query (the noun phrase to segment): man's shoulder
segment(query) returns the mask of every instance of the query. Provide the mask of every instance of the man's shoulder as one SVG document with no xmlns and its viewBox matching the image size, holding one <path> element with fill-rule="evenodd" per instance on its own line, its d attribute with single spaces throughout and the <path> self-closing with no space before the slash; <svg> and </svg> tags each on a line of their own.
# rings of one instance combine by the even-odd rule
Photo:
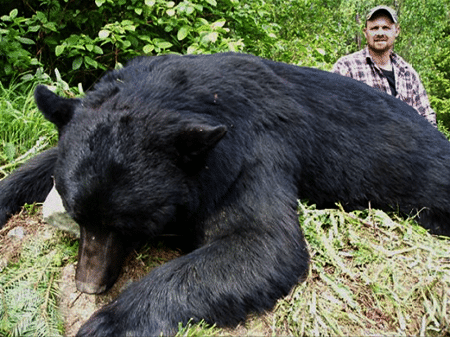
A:
<svg viewBox="0 0 450 337">
<path fill-rule="evenodd" d="M 335 64 L 345 65 L 356 64 L 362 64 L 367 62 L 367 56 L 365 51 L 364 49 L 359 51 L 358 51 L 344 56 L 338 59 L 338 60 Z"/>
<path fill-rule="evenodd" d="M 403 68 L 408 69 L 414 71 L 414 69 L 411 64 L 410 64 L 406 61 L 401 56 L 396 53 L 392 53 L 392 58 L 398 66 L 400 66 Z"/>
</svg>

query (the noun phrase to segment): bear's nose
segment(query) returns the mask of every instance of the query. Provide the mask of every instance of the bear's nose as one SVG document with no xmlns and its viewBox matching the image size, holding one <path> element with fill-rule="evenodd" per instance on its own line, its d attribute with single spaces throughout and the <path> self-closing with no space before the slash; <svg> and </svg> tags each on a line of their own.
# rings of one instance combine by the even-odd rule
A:
<svg viewBox="0 0 450 337">
<path fill-rule="evenodd" d="M 126 256 L 126 252 L 120 235 L 103 227 L 91 229 L 80 225 L 80 240 L 77 269 L 75 278 L 77 289 L 82 292 L 92 294 L 99 294 L 109 289 L 115 282 L 120 272 L 124 260 Z"/>
</svg>

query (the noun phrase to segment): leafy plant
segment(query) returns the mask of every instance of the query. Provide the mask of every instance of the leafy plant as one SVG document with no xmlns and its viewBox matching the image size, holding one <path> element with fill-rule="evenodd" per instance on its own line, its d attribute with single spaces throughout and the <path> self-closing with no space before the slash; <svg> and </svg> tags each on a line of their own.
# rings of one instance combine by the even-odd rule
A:
<svg viewBox="0 0 450 337">
<path fill-rule="evenodd" d="M 0 275 L 0 335 L 9 337 L 46 336 L 62 336 L 63 325 L 62 318 L 58 309 L 58 282 L 62 261 L 72 259 L 75 255 L 72 244 L 61 239 L 62 236 L 54 236 L 42 233 L 49 229 L 41 228 L 36 235 L 40 239 L 36 241 L 34 235 L 26 236 L 17 262 L 10 262 L 5 268 Z"/>
<path fill-rule="evenodd" d="M 241 51 L 245 47 L 239 32 L 230 28 L 234 13 L 243 13 L 246 7 L 235 0 L 218 3 L 214 0 L 185 0 L 176 2 L 167 0 L 142 0 L 116 1 L 106 0 L 70 2 L 61 3 L 57 0 L 30 0 L 20 13 L 16 8 L 9 14 L 2 17 L 0 34 L 0 69 L 4 69 L 5 75 L 10 78 L 12 74 L 43 65 L 50 74 L 57 67 L 72 84 L 82 82 L 89 85 L 97 79 L 104 70 L 119 67 L 128 60 L 136 56 L 144 54 L 158 55 L 164 53 L 210 53 L 224 51 Z M 253 30 L 264 31 L 254 23 Z"/>
<path fill-rule="evenodd" d="M 13 9 L 8 15 L 4 15 L 0 17 L 0 66 L 0 76 L 2 77 L 6 76 L 10 77 L 13 76 L 16 69 L 26 69 L 30 66 L 38 66 L 41 64 L 38 60 L 31 52 L 29 47 L 35 45 L 35 41 L 27 36 L 31 33 L 35 33 L 40 29 L 39 25 L 36 25 L 34 20 L 29 18 L 19 17 L 17 9 Z"/>
<path fill-rule="evenodd" d="M 0 81 L 0 180 L 12 170 L 40 152 L 54 145 L 57 140 L 57 133 L 53 125 L 44 119 L 43 115 L 38 110 L 34 102 L 33 92 L 36 85 L 34 81 L 25 78 L 10 85 L 10 87 L 4 87 Z M 54 82 L 50 81 L 48 76 L 40 75 L 41 83 L 50 84 L 58 93 L 63 94 L 68 87 L 67 83 L 61 80 Z"/>
<path fill-rule="evenodd" d="M 433 107 L 437 112 L 438 118 L 448 129 L 450 126 L 450 25 L 443 30 L 441 41 L 442 46 L 439 52 L 433 55 L 434 71 L 429 82 L 430 92 L 430 100 Z"/>
</svg>

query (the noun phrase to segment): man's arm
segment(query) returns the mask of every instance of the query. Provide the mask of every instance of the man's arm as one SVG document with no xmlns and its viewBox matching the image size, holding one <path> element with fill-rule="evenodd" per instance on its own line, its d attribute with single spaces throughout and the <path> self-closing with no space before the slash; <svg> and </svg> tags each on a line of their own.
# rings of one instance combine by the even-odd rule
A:
<svg viewBox="0 0 450 337">
<path fill-rule="evenodd" d="M 420 115 L 424 116 L 432 125 L 437 126 L 436 119 L 436 114 L 431 107 L 426 91 L 418 75 L 414 70 L 413 75 L 415 87 L 415 93 L 416 93 L 412 99 L 413 107 L 418 111 Z"/>
<path fill-rule="evenodd" d="M 333 65 L 332 72 L 348 77 L 352 77 L 352 75 L 350 71 L 350 69 L 341 58 Z"/>
</svg>

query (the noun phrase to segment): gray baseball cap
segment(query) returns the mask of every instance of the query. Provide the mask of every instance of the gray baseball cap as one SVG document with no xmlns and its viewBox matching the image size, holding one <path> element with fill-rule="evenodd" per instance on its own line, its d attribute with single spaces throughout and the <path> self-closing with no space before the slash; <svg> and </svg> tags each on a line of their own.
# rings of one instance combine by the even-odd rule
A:
<svg viewBox="0 0 450 337">
<path fill-rule="evenodd" d="M 381 5 L 373 8 L 369 11 L 366 17 L 366 21 L 369 21 L 374 15 L 376 13 L 380 11 L 386 12 L 391 18 L 394 23 L 398 23 L 398 20 L 396 11 L 390 7 Z"/>
</svg>

